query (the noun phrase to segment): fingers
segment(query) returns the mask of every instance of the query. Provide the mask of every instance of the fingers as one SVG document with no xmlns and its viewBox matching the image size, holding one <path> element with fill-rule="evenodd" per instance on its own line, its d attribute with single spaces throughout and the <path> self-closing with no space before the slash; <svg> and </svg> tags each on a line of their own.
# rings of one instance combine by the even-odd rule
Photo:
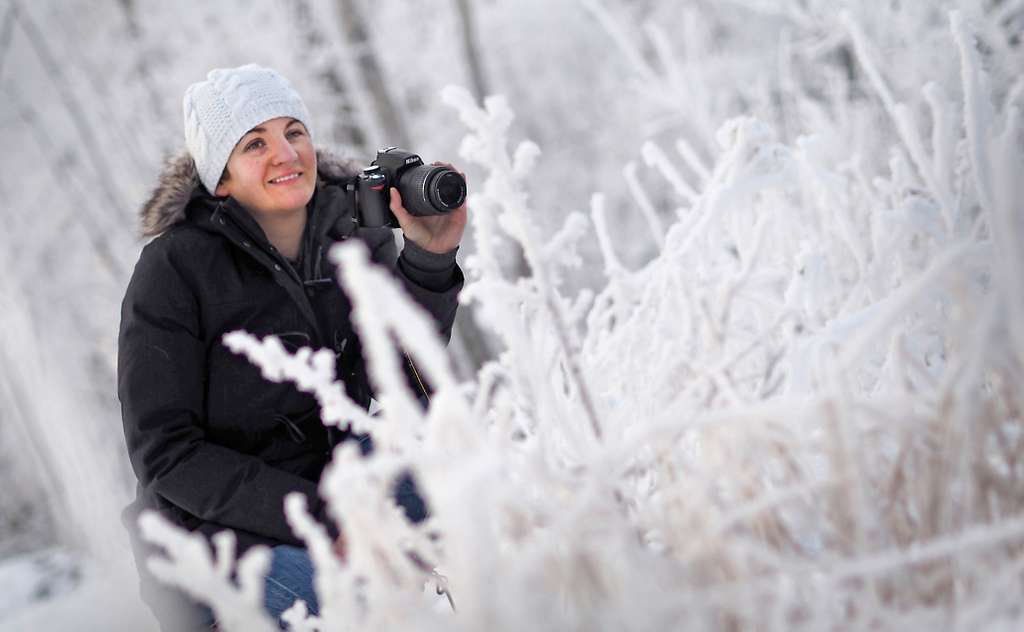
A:
<svg viewBox="0 0 1024 632">
<path fill-rule="evenodd" d="M 435 161 L 431 162 L 432 166 L 443 166 L 448 168 L 458 173 L 465 179 L 467 178 L 464 172 L 458 169 L 450 163 L 441 161 Z"/>
<path fill-rule="evenodd" d="M 390 208 L 396 219 L 406 238 L 419 242 L 424 238 L 423 234 L 423 228 L 419 226 L 415 217 L 404 207 L 401 196 L 396 187 L 390 187 Z"/>
</svg>

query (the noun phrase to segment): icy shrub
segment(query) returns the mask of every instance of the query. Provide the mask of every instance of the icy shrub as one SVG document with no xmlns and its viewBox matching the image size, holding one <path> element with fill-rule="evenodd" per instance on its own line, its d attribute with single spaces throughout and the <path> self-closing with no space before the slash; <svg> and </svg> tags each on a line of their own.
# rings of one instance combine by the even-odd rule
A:
<svg viewBox="0 0 1024 632">
<path fill-rule="evenodd" d="M 321 401 L 325 422 L 372 430 L 379 448 L 367 459 L 348 446 L 339 448 L 320 488 L 349 541 L 347 561 L 334 558 L 327 534 L 293 497 L 287 516 L 316 561 L 321 616 L 307 619 L 300 604 L 288 615 L 293 629 L 658 630 L 927 629 L 953 620 L 964 629 L 1019 619 L 1024 535 L 1021 398 L 1024 298 L 1018 275 L 1024 269 L 1020 89 L 995 103 L 963 20 L 951 15 L 952 36 L 961 58 L 962 104 L 932 84 L 923 89 L 932 137 L 925 141 L 909 107 L 893 101 L 856 22 L 847 20 L 851 37 L 899 136 L 885 173 L 848 154 L 827 126 L 790 143 L 777 142 L 771 127 L 747 116 L 729 120 L 718 130 L 719 154 L 706 165 L 681 142 L 681 164 L 653 144 L 641 153 L 677 197 L 681 209 L 667 229 L 638 185 L 636 211 L 646 215 L 659 254 L 641 269 L 629 270 L 615 256 L 619 235 L 602 195 L 593 196 L 589 215 L 570 214 L 555 235 L 540 235 L 533 217 L 558 200 L 531 201 L 525 184 L 541 150 L 529 141 L 508 149 L 512 110 L 495 96 L 481 106 L 457 88 L 443 94 L 469 128 L 461 154 L 488 173 L 470 201 L 475 255 L 465 262 L 469 281 L 462 299 L 477 302 L 479 320 L 502 342 L 503 352 L 468 384 L 456 384 L 429 322 L 353 244 L 337 248 L 341 281 L 350 293 L 383 413 L 371 419 L 333 381 L 333 355 L 306 349 L 291 356 L 274 340 L 233 333 L 226 342 L 261 365 L 268 379 L 293 381 Z M 229 612 L 257 607 L 251 575 L 264 552 L 240 560 L 238 588 L 227 581 L 229 546 L 221 540 L 216 561 L 152 523 L 172 558 L 159 564 L 168 581 L 204 587 L 228 629 L 258 629 L 259 615 Z M 390 484 L 405 467 L 413 469 L 433 513 L 423 525 L 411 526 L 391 500 Z M 565 281 L 583 263 L 576 249 L 583 239 L 597 240 L 608 282 L 601 291 L 567 295 Z M 421 413 L 398 372 L 396 345 L 411 355 L 437 389 L 427 413 Z M 498 258 L 504 239 L 519 243 L 531 275 L 507 279 Z M 435 588 L 450 592 L 456 611 L 428 600 Z"/>
</svg>

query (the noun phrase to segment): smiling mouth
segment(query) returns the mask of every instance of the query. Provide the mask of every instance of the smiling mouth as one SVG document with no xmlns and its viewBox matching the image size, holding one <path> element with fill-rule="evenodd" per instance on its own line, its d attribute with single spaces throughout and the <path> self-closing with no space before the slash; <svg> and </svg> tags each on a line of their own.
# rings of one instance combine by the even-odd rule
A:
<svg viewBox="0 0 1024 632">
<path fill-rule="evenodd" d="M 269 180 L 268 182 L 272 184 L 286 184 L 294 181 L 301 177 L 302 173 L 298 172 L 299 173 L 294 173 L 283 176 Z"/>
</svg>

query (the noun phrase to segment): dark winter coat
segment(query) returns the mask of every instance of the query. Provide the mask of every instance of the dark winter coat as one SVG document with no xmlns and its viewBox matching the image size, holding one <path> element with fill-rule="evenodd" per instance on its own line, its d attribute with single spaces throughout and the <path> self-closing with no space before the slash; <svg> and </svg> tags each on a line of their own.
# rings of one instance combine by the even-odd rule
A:
<svg viewBox="0 0 1024 632">
<path fill-rule="evenodd" d="M 276 334 L 288 349 L 329 347 L 338 355 L 338 375 L 352 399 L 367 407 L 371 396 L 359 342 L 349 322 L 350 303 L 337 283 L 327 254 L 332 243 L 355 238 L 366 243 L 374 261 L 390 268 L 407 292 L 435 318 L 442 338 L 449 339 L 463 278 L 452 253 L 437 256 L 408 243 L 399 257 L 391 229 L 359 227 L 346 188 L 353 171 L 320 154 L 317 189 L 311 201 L 300 261 L 295 267 L 276 251 L 252 217 L 232 199 L 213 198 L 200 186 L 192 161 L 186 155 L 171 162 L 142 213 L 144 234 L 160 234 L 144 247 L 125 295 L 119 338 L 118 387 L 128 452 L 139 483 L 137 500 L 125 510 L 125 520 L 131 527 L 141 509 L 154 508 L 180 526 L 209 535 L 228 528 L 237 533 L 240 552 L 255 543 L 300 545 L 283 518 L 283 498 L 292 491 L 306 495 L 311 512 L 324 521 L 324 506 L 316 486 L 334 445 L 351 437 L 347 432 L 322 425 L 315 399 L 290 383 L 273 383 L 263 379 L 257 367 L 224 347 L 223 335 L 240 329 L 260 337 Z M 410 380 L 419 390 L 424 388 L 410 363 Z"/>
</svg>

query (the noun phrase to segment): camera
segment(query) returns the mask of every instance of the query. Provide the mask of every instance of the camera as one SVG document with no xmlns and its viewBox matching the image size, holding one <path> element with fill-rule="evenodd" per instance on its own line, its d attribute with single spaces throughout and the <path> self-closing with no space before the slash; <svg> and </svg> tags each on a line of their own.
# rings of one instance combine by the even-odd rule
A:
<svg viewBox="0 0 1024 632">
<path fill-rule="evenodd" d="M 357 176 L 356 189 L 357 196 L 356 207 L 359 224 L 366 227 L 400 227 L 389 207 L 390 200 L 389 187 L 396 187 L 401 195 L 404 207 L 414 216 L 427 216 L 447 213 L 458 208 L 465 202 L 467 193 L 466 182 L 462 175 L 446 166 L 425 165 L 419 155 L 394 147 L 388 147 L 378 151 L 376 159 Z"/>
</svg>

